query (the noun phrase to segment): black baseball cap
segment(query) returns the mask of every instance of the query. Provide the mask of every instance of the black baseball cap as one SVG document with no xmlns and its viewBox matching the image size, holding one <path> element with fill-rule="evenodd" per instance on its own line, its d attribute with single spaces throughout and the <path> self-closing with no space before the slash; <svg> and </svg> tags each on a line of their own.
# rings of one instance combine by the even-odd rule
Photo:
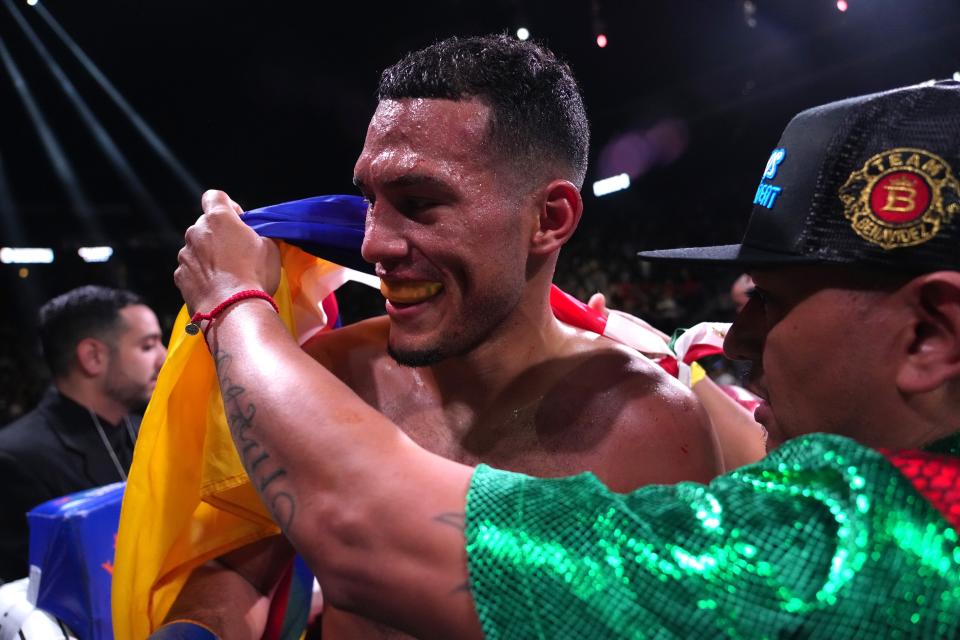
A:
<svg viewBox="0 0 960 640">
<path fill-rule="evenodd" d="M 747 267 L 806 264 L 876 265 L 902 271 L 960 270 L 960 184 L 956 178 L 960 165 L 960 82 L 950 80 L 927 83 L 839 101 L 803 111 L 791 120 L 768 160 L 754 198 L 752 213 L 741 244 L 639 252 L 643 260 L 727 263 Z"/>
</svg>

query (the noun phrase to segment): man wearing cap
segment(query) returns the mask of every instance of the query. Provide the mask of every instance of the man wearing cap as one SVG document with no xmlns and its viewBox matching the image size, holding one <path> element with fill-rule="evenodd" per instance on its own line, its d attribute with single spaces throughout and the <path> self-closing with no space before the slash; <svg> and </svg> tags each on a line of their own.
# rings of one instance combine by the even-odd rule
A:
<svg viewBox="0 0 960 640">
<path fill-rule="evenodd" d="M 346 608 L 358 608 L 423 638 L 722 637 L 956 637 L 960 632 L 960 354 L 960 184 L 960 83 L 942 81 L 856 98 L 805 111 L 791 121 L 763 173 L 747 235 L 741 245 L 645 254 L 652 258 L 697 258 L 746 264 L 758 289 L 727 337 L 730 354 L 750 358 L 766 377 L 766 402 L 757 417 L 776 414 L 782 445 L 764 460 L 710 482 L 648 487 L 623 496 L 612 493 L 591 475 L 545 480 L 479 466 L 476 470 L 422 451 L 386 419 L 298 351 L 267 304 L 244 303 L 212 330 L 217 350 L 246 356 L 219 374 L 232 385 L 229 402 L 256 410 L 252 431 L 279 463 L 309 469 L 282 479 L 261 493 L 266 503 L 282 491 L 299 506 L 285 533 L 321 577 L 328 598 Z M 187 244 L 177 279 L 188 304 L 201 294 L 192 263 L 214 264 L 218 246 Z M 270 358 L 283 362 L 300 389 L 286 393 L 251 363 Z M 223 218 L 216 231 L 239 244 L 246 229 Z M 259 286 L 252 266 L 238 267 L 230 276 Z M 262 240 L 246 235 L 251 250 Z"/>
</svg>

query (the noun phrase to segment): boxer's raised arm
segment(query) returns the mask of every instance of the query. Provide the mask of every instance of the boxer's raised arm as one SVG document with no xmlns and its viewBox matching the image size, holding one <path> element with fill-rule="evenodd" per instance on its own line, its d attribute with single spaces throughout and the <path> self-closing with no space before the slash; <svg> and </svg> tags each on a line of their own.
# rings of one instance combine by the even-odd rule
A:
<svg viewBox="0 0 960 640">
<path fill-rule="evenodd" d="M 296 345 L 267 301 L 252 298 L 226 308 L 209 327 L 206 336 L 214 359 L 232 436 L 254 486 L 285 534 L 319 577 L 326 598 L 332 605 L 378 619 L 421 637 L 481 637 L 468 586 L 463 527 L 466 495 L 473 469 L 425 452 Z M 242 224 L 223 193 L 209 191 L 203 202 L 206 214 L 189 232 L 175 278 L 190 308 L 206 310 L 240 289 L 269 289 L 274 268 L 268 244 Z"/>
</svg>

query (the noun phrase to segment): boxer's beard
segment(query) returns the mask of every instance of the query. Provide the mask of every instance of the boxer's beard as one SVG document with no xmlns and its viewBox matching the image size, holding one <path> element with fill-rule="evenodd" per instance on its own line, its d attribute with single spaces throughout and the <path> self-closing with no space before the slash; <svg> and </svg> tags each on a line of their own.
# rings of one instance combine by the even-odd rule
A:
<svg viewBox="0 0 960 640">
<path fill-rule="evenodd" d="M 491 338 L 497 331 L 501 330 L 520 301 L 523 289 L 521 285 L 514 288 L 507 288 L 475 300 L 472 305 L 469 319 L 460 323 L 463 332 L 456 335 L 449 335 L 426 348 L 405 350 L 394 348 L 387 339 L 387 352 L 399 365 L 411 367 L 425 367 L 434 365 L 448 359 L 464 356 Z"/>
<path fill-rule="evenodd" d="M 435 348 L 423 350 L 408 351 L 398 352 L 388 345 L 387 352 L 400 365 L 414 368 L 430 366 L 442 361 L 447 357 L 441 348 Z"/>
<path fill-rule="evenodd" d="M 502 325 L 504 319 L 515 305 L 491 304 L 478 304 L 472 319 L 478 329 L 464 335 L 446 340 L 444 344 L 439 344 L 423 349 L 401 350 L 395 349 L 388 341 L 387 352 L 400 366 L 415 367 L 428 367 L 439 363 L 447 359 L 463 356 L 469 353 L 489 339 L 492 334 Z"/>
</svg>

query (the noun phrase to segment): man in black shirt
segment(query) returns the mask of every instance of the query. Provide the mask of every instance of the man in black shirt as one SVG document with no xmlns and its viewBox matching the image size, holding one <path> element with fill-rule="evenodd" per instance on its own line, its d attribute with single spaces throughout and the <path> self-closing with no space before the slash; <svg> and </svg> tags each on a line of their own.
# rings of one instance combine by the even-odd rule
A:
<svg viewBox="0 0 960 640">
<path fill-rule="evenodd" d="M 127 479 L 140 413 L 149 399 L 166 353 L 155 313 L 133 292 L 87 285 L 58 296 L 42 306 L 39 315 L 41 344 L 54 381 L 36 408 L 0 431 L 0 488 L 4 496 L 0 503 L 0 579 L 7 581 L 27 576 L 28 531 L 25 513 L 42 502 L 66 494 Z"/>
</svg>

